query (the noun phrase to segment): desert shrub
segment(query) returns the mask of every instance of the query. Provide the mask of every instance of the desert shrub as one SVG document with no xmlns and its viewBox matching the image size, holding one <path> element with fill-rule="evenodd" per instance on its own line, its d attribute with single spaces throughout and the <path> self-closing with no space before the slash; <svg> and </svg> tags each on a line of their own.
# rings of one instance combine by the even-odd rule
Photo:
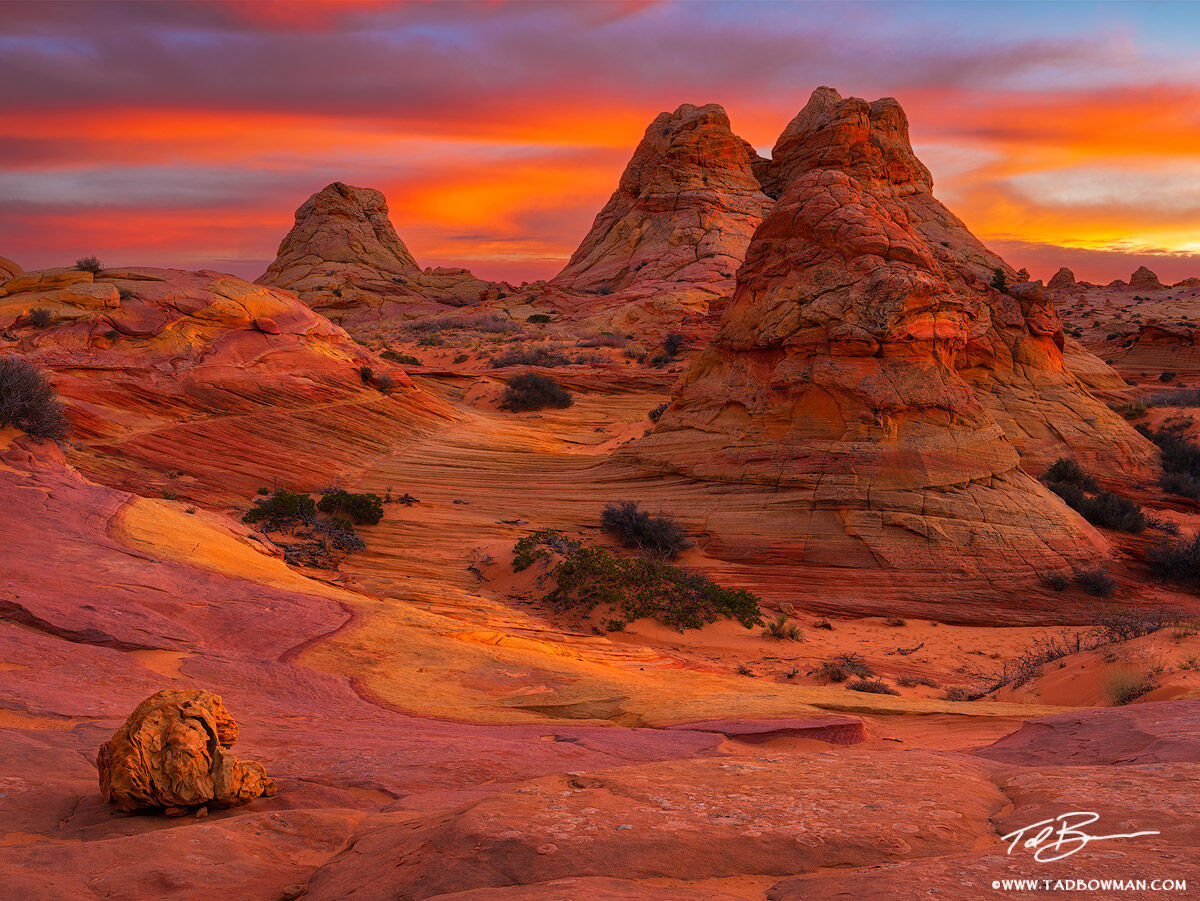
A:
<svg viewBox="0 0 1200 901">
<path fill-rule="evenodd" d="M 1145 517 L 1139 505 L 1128 499 L 1100 490 L 1089 493 L 1075 485 L 1061 482 L 1051 482 L 1046 486 L 1091 523 L 1105 528 L 1139 534 L 1146 526 Z"/>
<path fill-rule="evenodd" d="M 39 368 L 25 360 L 15 356 L 0 356 L 0 427 L 16 427 L 35 438 L 60 442 L 66 439 L 69 427 L 62 405 L 52 385 Z"/>
<path fill-rule="evenodd" d="M 1150 692 L 1157 687 L 1150 673 L 1139 673 L 1133 670 L 1121 668 L 1112 672 L 1105 678 L 1104 689 L 1110 701 L 1115 706 L 1123 706 Z"/>
<path fill-rule="evenodd" d="M 1102 597 L 1110 597 L 1115 591 L 1118 585 L 1107 573 L 1102 566 L 1097 568 L 1079 570 L 1075 571 L 1075 580 L 1084 590 L 1091 594 Z"/>
<path fill-rule="evenodd" d="M 314 525 L 314 531 L 325 538 L 330 547 L 347 552 L 365 550 L 366 542 L 356 532 L 351 518 L 341 514 L 336 514 L 317 521 Z"/>
<path fill-rule="evenodd" d="M 1095 619 L 1099 637 L 1102 643 L 1113 643 L 1134 639 L 1173 625 L 1180 621 L 1180 614 L 1171 608 L 1159 605 L 1154 607 L 1142 608 L 1118 607 L 1112 606 L 1101 609 Z"/>
<path fill-rule="evenodd" d="M 1070 581 L 1067 576 L 1061 573 L 1051 573 L 1043 577 L 1043 583 L 1052 590 L 1059 592 L 1066 590 L 1070 586 Z"/>
<path fill-rule="evenodd" d="M 929 676 L 921 674 L 902 675 L 897 679 L 897 683 L 903 687 L 911 687 L 922 686 L 934 688 L 941 688 L 941 682 Z"/>
<path fill-rule="evenodd" d="M 673 362 L 675 358 L 667 353 L 659 353 L 648 358 L 647 363 L 651 368 L 663 368 Z"/>
<path fill-rule="evenodd" d="M 790 622 L 787 613 L 779 612 L 773 621 L 769 622 L 763 632 L 763 636 L 774 640 L 803 641 L 803 636 L 798 626 Z"/>
<path fill-rule="evenodd" d="M 1152 403 L 1159 406 L 1180 407 L 1200 407 L 1200 388 L 1185 389 L 1167 392 L 1160 392 L 1149 397 Z"/>
<path fill-rule="evenodd" d="M 309 521 L 314 519 L 317 505 L 307 493 L 294 492 L 286 489 L 278 489 L 265 500 L 256 502 L 256 505 L 243 515 L 242 522 L 249 523 L 268 521 L 294 520 Z"/>
<path fill-rule="evenodd" d="M 546 529 L 521 539 L 514 546 L 514 569 L 524 569 L 540 558 L 550 559 L 551 552 L 561 555 L 552 572 L 556 585 L 543 599 L 559 610 L 580 609 L 588 614 L 599 605 L 605 605 L 619 612 L 626 622 L 649 616 L 677 630 L 697 628 L 720 619 L 735 619 L 748 628 L 762 624 L 758 596 L 744 589 L 732 589 L 721 586 L 701 574 L 648 558 L 624 558 L 605 548 L 575 541 L 554 530 Z"/>
<path fill-rule="evenodd" d="M 1164 472 L 1159 481 L 1160 487 L 1168 493 L 1192 499 L 1200 499 L 1200 478 L 1185 472 Z"/>
<path fill-rule="evenodd" d="M 653 554 L 666 559 L 673 559 L 693 544 L 687 538 L 682 528 L 670 517 L 664 515 L 652 516 L 639 508 L 635 501 L 624 501 L 606 505 L 601 514 L 601 530 L 617 537 L 624 546 Z"/>
<path fill-rule="evenodd" d="M 894 695 L 900 695 L 898 691 L 880 680 L 857 679 L 846 684 L 846 687 L 850 690 L 867 693 Z"/>
<path fill-rule="evenodd" d="M 963 702 L 975 699 L 967 689 L 962 687 L 953 687 L 945 693 L 944 699 L 948 701 Z"/>
<path fill-rule="evenodd" d="M 95 256 L 87 256 L 77 260 L 75 268 L 81 271 L 86 271 L 95 274 L 99 274 L 104 270 L 100 260 Z"/>
<path fill-rule="evenodd" d="M 536 313 L 528 315 L 526 321 L 530 323 L 541 324 L 549 323 L 552 319 L 551 314 L 541 313 Z"/>
<path fill-rule="evenodd" d="M 822 661 L 810 674 L 824 681 L 840 683 L 844 682 L 853 676 L 862 679 L 867 679 L 875 675 L 862 657 L 853 653 L 844 653 Z"/>
<path fill-rule="evenodd" d="M 1139 419 L 1144 418 L 1153 405 L 1149 400 L 1141 400 L 1120 405 L 1113 408 L 1117 413 L 1127 420 L 1132 421 Z"/>
<path fill-rule="evenodd" d="M 664 402 L 651 409 L 648 415 L 649 419 L 653 422 L 657 422 L 670 404 L 668 402 Z"/>
<path fill-rule="evenodd" d="M 372 367 L 364 365 L 359 367 L 358 371 L 362 384 L 370 385 L 374 377 L 374 373 Z"/>
<path fill-rule="evenodd" d="M 37 329 L 43 329 L 47 327 L 52 323 L 53 319 L 52 313 L 48 308 L 42 307 L 33 307 L 24 318 L 25 323 L 30 326 Z"/>
<path fill-rule="evenodd" d="M 1086 472 L 1080 464 L 1073 458 L 1064 457 L 1055 460 L 1043 475 L 1043 480 L 1048 483 L 1059 483 L 1073 485 L 1083 490 L 1090 491 L 1098 491 L 1099 487 L 1092 476 Z"/>
<path fill-rule="evenodd" d="M 993 272 L 993 276 L 990 282 L 991 286 L 1002 293 L 1007 292 L 1008 286 L 1006 275 L 1001 268 L 995 268 Z"/>
<path fill-rule="evenodd" d="M 395 380 L 391 375 L 383 374 L 375 378 L 374 385 L 382 394 L 390 394 L 395 387 Z"/>
<path fill-rule="evenodd" d="M 421 361 L 413 355 L 400 353 L 388 348 L 379 354 L 381 358 L 400 364 L 407 365 L 421 365 Z"/>
<path fill-rule="evenodd" d="M 686 339 L 684 335 L 677 333 L 670 333 L 665 338 L 663 344 L 664 352 L 673 357 L 678 354 L 684 345 Z"/>
<path fill-rule="evenodd" d="M 1176 371 L 1167 370 L 1162 372 L 1158 377 L 1159 381 L 1166 383 L 1174 380 L 1176 376 Z"/>
<path fill-rule="evenodd" d="M 428 334 L 420 337 L 417 342 L 418 346 L 427 347 L 435 347 L 444 346 L 446 342 L 443 336 L 436 334 Z"/>
<path fill-rule="evenodd" d="M 1147 514 L 1146 519 L 1147 527 L 1164 533 L 1170 535 L 1180 535 L 1180 528 L 1178 524 L 1171 520 L 1162 518 Z"/>
<path fill-rule="evenodd" d="M 898 617 L 889 617 L 884 620 L 884 624 L 893 627 L 902 627 L 907 625 L 906 621 L 902 618 Z"/>
<path fill-rule="evenodd" d="M 379 523 L 383 517 L 383 501 L 378 495 L 371 493 L 354 493 L 339 489 L 335 489 L 325 493 L 317 505 L 317 509 L 333 516 L 339 515 L 347 517 L 355 524 L 361 525 L 365 524 L 374 525 Z"/>
<path fill-rule="evenodd" d="M 1200 531 L 1188 539 L 1175 540 L 1163 539 L 1149 549 L 1148 556 L 1152 571 L 1161 578 L 1185 584 L 1195 588 L 1200 588 Z"/>
<path fill-rule="evenodd" d="M 572 395 L 551 377 L 535 373 L 523 373 L 510 379 L 500 402 L 501 409 L 517 412 L 540 410 L 546 408 L 569 408 L 573 402 Z"/>
<path fill-rule="evenodd" d="M 596 288 L 595 293 L 600 296 L 607 296 L 613 294 L 613 290 L 610 285 L 604 284 Z"/>
<path fill-rule="evenodd" d="M 623 349 L 629 344 L 629 339 L 621 335 L 606 332 L 587 336 L 578 342 L 578 346 L 587 348 L 600 347 L 606 347 Z"/>
<path fill-rule="evenodd" d="M 529 348 L 513 348 L 498 356 L 491 359 L 490 363 L 493 368 L 502 368 L 512 366 L 533 366 L 545 368 L 553 368 L 567 365 L 571 362 L 566 355 L 553 348 L 540 346 Z"/>
<path fill-rule="evenodd" d="M 458 355 L 451 361 L 455 364 L 460 364 L 466 362 L 469 358 L 468 354 L 463 353 Z"/>
</svg>

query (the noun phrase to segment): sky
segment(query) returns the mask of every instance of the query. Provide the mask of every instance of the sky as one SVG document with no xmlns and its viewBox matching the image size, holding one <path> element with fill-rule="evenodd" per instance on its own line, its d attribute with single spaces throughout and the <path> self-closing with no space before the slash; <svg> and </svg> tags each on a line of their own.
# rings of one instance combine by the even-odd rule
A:
<svg viewBox="0 0 1200 901">
<path fill-rule="evenodd" d="M 1200 274 L 1200 3 L 741 2 L 441 3 L 325 2 L 0 2 L 0 252 L 28 269 L 65 264 L 94 253 L 107 264 L 213 268 L 252 278 L 262 273 L 304 199 L 334 180 L 383 190 L 398 232 L 421 265 L 465 265 L 484 277 L 516 281 L 550 277 L 560 269 L 589 228 L 651 119 L 684 103 L 721 103 L 739 134 L 765 154 L 817 85 L 831 85 L 847 96 L 896 97 L 907 111 L 915 150 L 934 174 L 936 195 L 1009 262 L 1045 280 L 1064 264 L 1084 279 L 1105 283 L 1145 264 L 1169 281 Z"/>
</svg>

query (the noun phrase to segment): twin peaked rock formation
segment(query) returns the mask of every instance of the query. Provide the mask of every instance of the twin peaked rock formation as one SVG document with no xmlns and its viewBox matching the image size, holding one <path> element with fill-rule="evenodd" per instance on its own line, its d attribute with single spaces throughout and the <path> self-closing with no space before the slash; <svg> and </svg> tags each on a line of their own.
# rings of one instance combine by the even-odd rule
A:
<svg viewBox="0 0 1200 901">
<path fill-rule="evenodd" d="M 910 149 L 906 116 L 892 98 L 868 103 L 821 87 L 782 135 L 765 170 L 765 188 L 780 197 L 754 235 L 715 341 L 694 360 L 655 430 L 631 451 L 640 463 L 707 482 L 768 486 L 790 498 L 771 515 L 791 518 L 800 546 L 792 556 L 837 567 L 879 567 L 899 573 L 935 573 L 957 564 L 964 579 L 987 583 L 1002 577 L 1083 566 L 1102 553 L 1102 539 L 1020 467 L 1023 454 L 1037 467 L 1064 453 L 1106 460 L 1104 471 L 1145 472 L 1154 458 L 1147 442 L 1084 391 L 1062 362 L 1062 327 L 1038 284 L 1019 284 L 1005 293 L 990 286 L 995 269 L 1016 276 L 932 196 L 932 178 Z M 722 543 L 753 555 L 759 524 L 742 516 L 724 521 Z"/>
</svg>

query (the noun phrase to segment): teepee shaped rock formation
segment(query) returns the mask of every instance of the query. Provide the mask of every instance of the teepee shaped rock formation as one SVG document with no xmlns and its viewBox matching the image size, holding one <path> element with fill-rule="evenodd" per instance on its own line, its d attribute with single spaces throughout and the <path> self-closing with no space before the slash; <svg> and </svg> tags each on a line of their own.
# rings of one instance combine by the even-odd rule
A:
<svg viewBox="0 0 1200 901">
<path fill-rule="evenodd" d="M 651 123 L 626 168 L 615 191 L 565 268 L 551 282 L 551 286 L 570 292 L 611 293 L 640 288 L 691 286 L 715 296 L 728 291 L 753 233 L 772 201 L 763 193 L 751 165 L 758 158 L 749 144 L 732 132 L 727 114 L 718 104 L 697 107 L 686 103 L 671 113 L 662 113 Z"/>
<path fill-rule="evenodd" d="M 767 186 L 781 197 L 755 234 L 717 337 L 689 368 L 655 430 L 632 451 L 643 464 L 710 482 L 767 486 L 787 494 L 786 514 L 830 567 L 881 567 L 896 573 L 944 571 L 950 557 L 978 584 L 1018 571 L 1026 575 L 1087 564 L 1103 553 L 1103 539 L 1020 467 L 1022 446 L 1038 447 L 1037 422 L 1067 404 L 1061 394 L 1071 387 L 1070 429 L 1085 430 L 1077 421 L 1109 412 L 1086 394 L 1061 363 L 1061 327 L 1037 284 L 1020 284 L 1005 293 L 990 285 L 996 268 L 1016 276 L 931 195 L 932 178 L 910 149 L 906 116 L 892 98 L 868 103 L 821 87 L 781 138 L 766 172 Z M 1120 450 L 1125 446 L 1101 433 L 1084 437 Z M 1044 404 L 1038 392 L 1045 383 L 1060 393 Z M 723 535 L 720 543 L 745 547 L 746 542 Z M 725 522 L 732 531 L 754 527 Z"/>
<path fill-rule="evenodd" d="M 322 312 L 337 310 L 359 315 L 382 316 L 393 306 L 407 308 L 423 303 L 459 306 L 476 301 L 481 292 L 492 285 L 459 268 L 421 269 L 391 223 L 385 196 L 378 190 L 334 182 L 310 197 L 296 210 L 294 226 L 280 244 L 276 259 L 256 282 L 293 291 L 310 306 Z"/>
</svg>

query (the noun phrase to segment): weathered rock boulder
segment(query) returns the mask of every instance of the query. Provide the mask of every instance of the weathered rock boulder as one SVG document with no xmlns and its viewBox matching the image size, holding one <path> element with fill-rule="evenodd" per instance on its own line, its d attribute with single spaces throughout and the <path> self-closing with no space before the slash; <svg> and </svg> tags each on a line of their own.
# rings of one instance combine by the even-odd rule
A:
<svg viewBox="0 0 1200 901">
<path fill-rule="evenodd" d="M 24 270 L 14 261 L 6 257 L 0 256 L 0 281 L 9 280 L 23 273 Z"/>
<path fill-rule="evenodd" d="M 220 697 L 203 690 L 163 690 L 138 705 L 124 725 L 100 749 L 97 756 L 100 790 L 105 800 L 119 811 L 157 810 L 172 814 L 205 806 L 230 807 L 275 794 L 275 785 L 258 762 L 239 760 L 228 751 L 238 739 L 238 727 L 225 708 Z"/>
</svg>

